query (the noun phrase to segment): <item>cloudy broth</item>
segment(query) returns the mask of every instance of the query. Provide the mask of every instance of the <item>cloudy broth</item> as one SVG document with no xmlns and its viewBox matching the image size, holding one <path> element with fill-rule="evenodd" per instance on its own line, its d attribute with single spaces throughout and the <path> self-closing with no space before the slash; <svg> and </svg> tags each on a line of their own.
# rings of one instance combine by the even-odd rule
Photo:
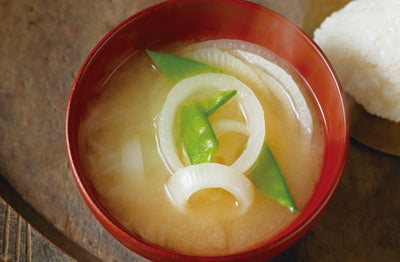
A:
<svg viewBox="0 0 400 262">
<path fill-rule="evenodd" d="M 90 106 L 88 113 L 81 124 L 79 132 L 80 152 L 90 177 L 104 205 L 123 226 L 150 242 L 186 254 L 211 256 L 231 254 L 252 248 L 274 237 L 296 219 L 304 209 L 312 195 L 322 167 L 324 148 L 324 133 L 318 109 L 305 83 L 295 72 L 272 54 L 268 54 L 268 59 L 277 63 L 292 75 L 303 94 L 310 110 L 313 122 L 312 135 L 308 136 L 301 131 L 296 119 L 282 111 L 282 105 L 271 97 L 269 92 L 255 87 L 253 83 L 241 78 L 253 91 L 263 107 L 266 126 L 266 141 L 273 152 L 283 174 L 298 211 L 294 212 L 272 200 L 267 196 L 256 190 L 252 204 L 244 213 L 240 213 L 236 198 L 225 190 L 214 188 L 201 190 L 191 196 L 184 211 L 177 209 L 171 202 L 165 191 L 164 187 L 171 175 L 160 153 L 157 141 L 157 120 L 165 100 L 173 85 L 163 73 L 159 71 L 145 52 L 141 51 L 124 63 L 109 79 L 100 98 Z M 236 133 L 228 133 L 220 138 L 215 161 L 229 166 L 246 146 L 247 136 Z M 219 117 L 229 116 L 239 121 L 245 121 L 237 104 L 237 99 L 233 98 L 210 117 L 210 122 Z M 183 48 L 188 43 L 178 43 L 160 50 L 165 53 L 180 55 Z M 200 94 L 194 99 L 201 99 L 209 94 Z M 180 158 L 184 159 L 184 151 L 180 150 Z"/>
</svg>

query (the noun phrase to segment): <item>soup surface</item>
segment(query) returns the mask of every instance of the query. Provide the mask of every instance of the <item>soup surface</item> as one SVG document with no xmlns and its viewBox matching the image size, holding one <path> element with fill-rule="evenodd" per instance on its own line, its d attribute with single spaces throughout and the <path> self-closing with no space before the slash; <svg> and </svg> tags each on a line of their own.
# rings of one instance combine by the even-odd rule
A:
<svg viewBox="0 0 400 262">
<path fill-rule="evenodd" d="M 324 148 L 324 133 L 318 109 L 305 82 L 286 64 L 268 50 L 252 44 L 234 40 L 215 40 L 198 43 L 177 43 L 156 50 L 160 52 L 190 58 L 222 69 L 224 74 L 231 75 L 248 86 L 256 96 L 262 107 L 265 121 L 265 140 L 278 163 L 298 212 L 281 205 L 256 189 L 250 206 L 243 212 L 235 196 L 222 188 L 205 188 L 194 193 L 188 200 L 184 209 L 177 207 L 166 193 L 165 186 L 173 174 L 159 143 L 159 116 L 168 95 L 175 84 L 159 69 L 145 51 L 138 52 L 118 68 L 105 84 L 101 97 L 90 105 L 88 112 L 80 126 L 79 135 L 80 152 L 90 177 L 104 204 L 118 221 L 128 229 L 150 242 L 182 253 L 196 255 L 226 255 L 250 249 L 274 237 L 298 217 L 312 195 L 322 167 Z M 231 165 L 240 156 L 247 146 L 249 134 L 229 130 L 218 137 L 219 145 L 213 161 L 225 165 Z M 237 94 L 208 118 L 213 127 L 221 119 L 227 119 L 246 125 L 249 117 L 244 114 Z M 266 74 L 262 64 L 257 60 L 258 56 L 279 65 L 297 85 L 294 91 L 269 86 L 270 80 L 280 74 Z M 176 119 L 174 135 L 176 139 L 176 152 L 184 166 L 191 165 L 179 138 L 179 123 Z M 187 99 L 185 103 L 202 100 L 212 96 L 216 92 L 199 92 Z M 289 82 L 278 77 L 276 81 L 283 85 Z"/>
</svg>

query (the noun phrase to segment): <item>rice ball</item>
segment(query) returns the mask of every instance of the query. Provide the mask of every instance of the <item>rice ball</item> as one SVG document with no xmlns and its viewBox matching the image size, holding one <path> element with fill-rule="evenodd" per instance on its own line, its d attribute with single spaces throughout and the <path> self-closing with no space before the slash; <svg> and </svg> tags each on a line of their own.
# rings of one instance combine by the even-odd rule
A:
<svg viewBox="0 0 400 262">
<path fill-rule="evenodd" d="M 357 0 L 349 3 L 345 7 L 326 18 L 319 28 L 314 31 L 314 39 L 327 56 L 336 72 L 345 91 L 349 94 L 370 113 L 400 123 L 400 0 Z"/>
</svg>

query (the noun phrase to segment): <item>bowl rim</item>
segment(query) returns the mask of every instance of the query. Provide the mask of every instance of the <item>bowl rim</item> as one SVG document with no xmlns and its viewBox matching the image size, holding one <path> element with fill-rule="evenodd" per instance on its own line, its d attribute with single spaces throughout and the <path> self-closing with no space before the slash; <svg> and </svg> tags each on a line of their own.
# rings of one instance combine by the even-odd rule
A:
<svg viewBox="0 0 400 262">
<path fill-rule="evenodd" d="M 123 244 L 135 252 L 145 257 L 152 259 L 158 259 L 160 256 L 166 259 L 179 260 L 228 261 L 236 261 L 251 257 L 258 257 L 268 251 L 275 249 L 284 243 L 289 243 L 286 248 L 273 252 L 271 257 L 279 253 L 299 240 L 316 222 L 324 212 L 336 191 L 342 177 L 347 157 L 350 138 L 348 112 L 345 95 L 337 76 L 330 63 L 320 47 L 298 27 L 281 15 L 267 8 L 254 3 L 240 0 L 169 0 L 148 7 L 130 16 L 116 26 L 101 39 L 90 52 L 81 66 L 74 80 L 68 100 L 65 121 L 65 137 L 69 163 L 74 179 L 83 198 L 91 211 L 107 231 Z M 81 79 L 91 61 L 102 47 L 120 30 L 127 24 L 133 21 L 141 18 L 145 14 L 173 5 L 189 2 L 217 2 L 215 1 L 231 4 L 240 4 L 248 8 L 255 8 L 267 13 L 282 22 L 311 46 L 322 59 L 324 65 L 328 70 L 333 79 L 339 95 L 344 118 L 344 139 L 340 141 L 341 157 L 336 170 L 335 177 L 330 188 L 324 196 L 318 203 L 311 214 L 303 219 L 296 228 L 290 228 L 298 219 L 293 222 L 284 230 L 278 234 L 279 238 L 273 238 L 258 246 L 242 252 L 221 256 L 203 256 L 182 254 L 158 245 L 153 244 L 144 240 L 138 235 L 127 231 L 107 210 L 100 201 L 93 198 L 85 183 L 85 179 L 82 179 L 76 166 L 72 151 L 71 139 L 74 139 L 71 133 L 70 125 L 72 120 L 71 112 L 72 108 L 76 102 L 76 93 Z M 325 121 L 325 115 L 321 114 Z M 326 122 L 324 126 L 326 130 Z M 287 231 L 284 235 L 281 234 Z"/>
</svg>

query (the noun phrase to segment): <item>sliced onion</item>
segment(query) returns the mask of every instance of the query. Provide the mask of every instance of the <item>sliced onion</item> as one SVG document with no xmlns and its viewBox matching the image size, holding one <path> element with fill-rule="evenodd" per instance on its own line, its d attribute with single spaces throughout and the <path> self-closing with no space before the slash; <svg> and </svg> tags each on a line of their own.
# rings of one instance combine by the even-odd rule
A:
<svg viewBox="0 0 400 262">
<path fill-rule="evenodd" d="M 190 52 L 183 54 L 189 58 L 198 61 L 202 62 L 221 69 L 227 74 L 232 75 L 244 83 L 253 85 L 262 89 L 263 85 L 257 74 L 247 65 L 239 59 L 232 55 L 226 52 L 224 52 L 216 48 L 203 48 Z"/>
<path fill-rule="evenodd" d="M 244 41 L 235 39 L 220 39 L 216 40 L 209 40 L 192 44 L 186 47 L 183 51 L 186 52 L 192 52 L 199 49 L 213 47 L 221 49 L 226 49 L 230 50 L 235 49 L 250 50 L 248 51 L 254 52 L 258 51 L 262 48 L 261 47 L 255 44 L 253 44 L 249 42 Z"/>
<path fill-rule="evenodd" d="M 260 55 L 260 56 L 270 58 L 271 56 L 270 51 L 267 51 L 267 49 L 259 45 L 249 42 L 241 40 L 233 39 L 220 39 L 216 40 L 211 40 L 195 43 L 188 46 L 183 50 L 184 53 L 188 52 L 189 53 L 202 48 L 208 48 L 212 47 L 220 49 L 223 51 L 230 50 L 235 50 L 237 49 L 242 50 L 246 50 L 252 53 Z"/>
<path fill-rule="evenodd" d="M 213 129 L 216 136 L 219 137 L 229 132 L 233 132 L 240 133 L 244 135 L 249 135 L 248 129 L 246 124 L 242 122 L 236 120 L 232 120 L 222 119 L 223 120 L 219 120 L 211 122 L 211 125 Z"/>
<path fill-rule="evenodd" d="M 158 129 L 158 141 L 160 150 L 169 168 L 171 175 L 184 166 L 178 156 L 174 136 L 174 126 L 176 113 L 179 106 L 183 101 L 191 95 L 201 92 L 208 92 L 218 90 L 236 90 L 239 92 L 236 95 L 243 110 L 244 115 L 247 121 L 250 136 L 249 137 L 246 148 L 241 155 L 231 166 L 242 173 L 246 173 L 251 167 L 257 159 L 262 147 L 265 137 L 265 122 L 263 109 L 257 98 L 249 87 L 240 81 L 230 75 L 214 73 L 206 73 L 187 78 L 177 83 L 171 90 L 166 99 L 159 117 Z"/>
<path fill-rule="evenodd" d="M 243 62 L 257 66 L 268 76 L 257 74 L 263 82 L 269 77 L 271 77 L 281 84 L 279 85 L 272 85 L 270 91 L 276 94 L 283 104 L 287 98 L 292 106 L 291 108 L 299 121 L 302 128 L 309 137 L 311 137 L 313 126 L 312 117 L 309 109 L 303 95 L 292 78 L 286 71 L 276 64 L 265 59 L 272 57 L 264 47 L 255 44 L 240 40 L 230 39 L 221 39 L 217 40 L 213 40 L 205 41 L 193 44 L 185 48 L 185 54 L 201 60 L 206 63 L 217 63 L 220 65 L 214 64 L 214 66 L 220 66 L 223 70 L 227 67 L 225 62 L 227 58 L 216 60 L 216 58 L 209 54 L 205 55 L 203 50 L 220 49 L 218 53 L 218 57 L 222 57 L 220 53 L 227 53 L 225 51 L 235 56 L 240 62 L 238 62 L 231 58 L 229 60 L 232 64 L 247 74 L 248 70 L 244 70 L 243 65 L 237 66 L 241 63 L 245 65 L 247 64 Z M 249 66 L 248 69 L 253 70 Z M 270 78 L 267 82 L 271 82 Z"/>
<path fill-rule="evenodd" d="M 94 138 L 96 133 L 102 127 L 101 123 L 103 123 L 101 116 L 104 115 L 103 111 L 98 108 L 94 108 L 96 109 L 91 111 L 88 117 L 85 121 L 81 122 L 81 124 L 79 128 L 79 137 L 82 141 L 86 141 L 86 143 L 80 143 L 80 150 L 85 151 L 83 150 L 87 150 L 87 148 L 83 148 L 83 145 L 92 147 L 96 149 L 97 151 L 102 152 L 107 151 L 105 147 L 97 142 Z"/>
<path fill-rule="evenodd" d="M 244 212 L 251 205 L 254 194 L 254 190 L 252 182 L 245 176 L 237 170 L 231 167 L 225 165 L 214 163 L 204 163 L 202 164 L 194 165 L 179 169 L 173 177 L 172 175 L 164 187 L 173 204 L 183 211 L 187 202 L 192 194 L 200 190 L 208 188 L 221 188 L 231 193 L 238 201 L 242 212 Z"/>
<path fill-rule="evenodd" d="M 124 145 L 121 150 L 121 162 L 122 170 L 123 170 L 129 174 L 131 174 L 136 177 L 143 177 L 144 175 L 144 168 L 142 152 L 140 141 L 138 138 L 134 138 L 134 139 Z"/>
<path fill-rule="evenodd" d="M 94 171 L 97 176 L 102 176 L 108 174 L 117 170 L 119 166 L 120 165 L 116 164 L 119 159 L 118 160 L 118 156 L 119 155 L 114 152 L 110 151 L 106 152 L 103 152 L 102 155 L 88 155 L 88 163 L 90 167 L 90 169 Z"/>
<path fill-rule="evenodd" d="M 240 50 L 235 50 L 234 53 L 249 63 L 254 65 L 261 69 L 264 72 L 269 75 L 279 83 L 278 85 L 274 85 L 273 88 L 277 92 L 281 93 L 282 100 L 287 99 L 292 106 L 291 107 L 297 118 L 304 129 L 311 135 L 313 127 L 312 117 L 308 106 L 303 95 L 299 89 L 298 85 L 294 81 L 292 77 L 283 69 L 274 63 L 271 62 L 262 57 L 255 54 Z"/>
<path fill-rule="evenodd" d="M 144 177 L 144 167 L 143 160 L 142 151 L 139 139 L 137 137 L 131 141 L 127 143 L 122 147 L 120 151 L 115 151 L 102 147 L 102 152 L 98 155 L 88 155 L 88 164 L 90 165 L 91 169 L 95 171 L 97 175 L 103 175 L 118 171 L 135 178 L 140 178 Z"/>
</svg>

